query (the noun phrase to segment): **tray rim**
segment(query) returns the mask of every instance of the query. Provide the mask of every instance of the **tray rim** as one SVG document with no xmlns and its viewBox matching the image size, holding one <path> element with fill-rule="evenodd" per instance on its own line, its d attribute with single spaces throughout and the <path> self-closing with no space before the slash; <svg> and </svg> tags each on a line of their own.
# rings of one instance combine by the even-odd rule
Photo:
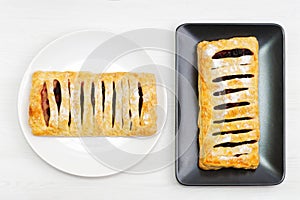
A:
<svg viewBox="0 0 300 200">
<path fill-rule="evenodd" d="M 187 186 L 194 186 L 192 187 L 201 186 L 273 186 L 281 184 L 285 180 L 286 174 L 286 55 L 285 36 L 286 34 L 283 26 L 277 23 L 269 22 L 256 23 L 254 22 L 246 23 L 242 22 L 236 23 L 227 22 L 217 23 L 194 23 L 186 22 L 188 23 L 183 23 L 178 26 L 175 30 L 175 140 L 175 177 L 177 181 L 180 185 Z M 184 183 L 179 177 L 178 171 L 179 171 L 178 161 L 181 157 L 178 157 L 179 153 L 178 144 L 179 140 L 178 135 L 178 102 L 176 99 L 178 96 L 178 46 L 177 41 L 178 37 L 178 33 L 181 28 L 189 25 L 204 26 L 270 26 L 274 27 L 279 28 L 280 32 L 282 36 L 282 96 L 283 94 L 282 103 L 283 104 L 282 111 L 282 140 L 283 138 L 282 145 L 282 175 L 279 181 L 270 183 L 252 183 L 246 184 L 248 183 L 224 184 L 220 183 L 216 184 L 201 183 L 195 184 Z"/>
</svg>

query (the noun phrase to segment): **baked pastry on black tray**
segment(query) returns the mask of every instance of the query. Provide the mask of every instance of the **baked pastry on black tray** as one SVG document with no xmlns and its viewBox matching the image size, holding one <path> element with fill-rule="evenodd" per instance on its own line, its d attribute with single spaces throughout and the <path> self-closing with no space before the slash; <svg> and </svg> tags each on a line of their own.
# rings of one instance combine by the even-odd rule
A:
<svg viewBox="0 0 300 200">
<path fill-rule="evenodd" d="M 200 107 L 198 120 L 200 153 L 199 154 L 199 167 L 204 170 L 214 170 L 231 167 L 235 168 L 254 169 L 258 167 L 259 163 L 259 140 L 260 136 L 259 121 L 258 92 L 258 40 L 254 37 L 237 37 L 229 39 L 223 39 L 215 41 L 203 41 L 199 43 L 197 47 L 199 79 L 199 107 Z"/>
</svg>

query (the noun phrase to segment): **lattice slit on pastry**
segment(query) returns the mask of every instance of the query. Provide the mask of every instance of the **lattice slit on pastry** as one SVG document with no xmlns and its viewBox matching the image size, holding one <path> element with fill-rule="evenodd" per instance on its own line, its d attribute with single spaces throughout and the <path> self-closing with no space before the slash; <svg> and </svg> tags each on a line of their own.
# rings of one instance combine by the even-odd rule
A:
<svg viewBox="0 0 300 200">
<path fill-rule="evenodd" d="M 146 73 L 111 73 L 95 74 L 87 72 L 43 72 L 39 71 L 34 73 L 32 77 L 32 86 L 30 95 L 29 118 L 29 123 L 32 129 L 33 135 L 46 136 L 142 136 L 151 135 L 156 132 L 156 107 L 157 103 L 155 75 Z"/>
<path fill-rule="evenodd" d="M 258 144 L 260 135 L 259 126 L 258 91 L 258 42 L 255 37 L 238 37 L 234 38 L 215 41 L 203 41 L 199 43 L 197 47 L 199 79 L 199 107 L 200 107 L 198 120 L 199 134 L 199 145 L 200 149 L 199 156 L 199 167 L 205 170 L 214 170 L 231 167 L 236 168 L 254 169 L 258 167 L 259 163 L 259 155 Z"/>
</svg>

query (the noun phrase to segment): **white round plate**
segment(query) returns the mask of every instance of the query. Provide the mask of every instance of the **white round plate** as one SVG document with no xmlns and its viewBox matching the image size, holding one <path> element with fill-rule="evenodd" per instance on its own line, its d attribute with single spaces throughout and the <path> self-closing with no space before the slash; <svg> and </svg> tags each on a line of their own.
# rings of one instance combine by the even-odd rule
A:
<svg viewBox="0 0 300 200">
<path fill-rule="evenodd" d="M 64 172 L 78 176 L 93 177 L 98 177 L 111 175 L 123 171 L 141 161 L 152 149 L 160 137 L 160 128 L 166 120 L 166 111 L 158 112 L 158 132 L 154 135 L 150 137 L 137 137 L 133 138 L 119 137 L 114 138 L 102 137 L 90 137 L 86 138 L 66 137 L 39 137 L 32 135 L 31 130 L 28 124 L 28 115 L 29 97 L 31 85 L 31 79 L 32 73 L 39 70 L 46 71 L 80 71 L 83 64 L 93 51 L 98 48 L 101 44 L 114 37 L 111 33 L 99 31 L 80 31 L 62 36 L 49 44 L 40 51 L 32 61 L 24 75 L 20 87 L 18 99 L 18 108 L 19 120 L 22 130 L 27 141 L 35 152 L 45 161 L 52 166 Z M 116 150 L 135 155 L 134 160 L 130 161 L 125 165 L 115 166 L 111 166 L 110 163 L 100 159 L 93 152 L 94 145 L 101 144 L 102 140 L 108 141 Z M 135 67 L 147 64 L 142 60 L 146 53 L 136 52 L 128 54 L 118 58 L 116 62 L 97 70 L 98 72 L 105 71 L 133 71 L 126 67 L 136 61 Z M 158 99 L 158 107 L 165 109 L 167 108 L 166 92 L 164 87 L 157 87 Z M 161 76 L 157 70 L 152 71 L 160 81 Z M 110 155 L 118 156 L 113 150 Z M 144 59 L 148 62 L 149 57 Z M 84 72 L 89 69 L 84 68 Z"/>
</svg>

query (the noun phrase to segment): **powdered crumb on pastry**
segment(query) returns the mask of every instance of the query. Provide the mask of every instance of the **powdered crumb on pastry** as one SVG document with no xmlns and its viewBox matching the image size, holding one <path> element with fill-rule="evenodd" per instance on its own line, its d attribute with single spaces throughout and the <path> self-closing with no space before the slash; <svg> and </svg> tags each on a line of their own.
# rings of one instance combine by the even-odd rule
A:
<svg viewBox="0 0 300 200">
<path fill-rule="evenodd" d="M 34 135 L 41 136 L 148 136 L 156 133 L 157 127 L 156 122 L 157 118 L 156 111 L 157 100 L 156 93 L 156 82 L 154 74 L 144 73 L 127 73 L 123 72 L 111 73 L 95 74 L 88 72 L 47 72 L 37 71 L 32 76 L 32 86 L 30 94 L 29 117 L 29 124 Z"/>
<path fill-rule="evenodd" d="M 198 119 L 199 135 L 199 145 L 200 149 L 199 156 L 199 168 L 206 170 L 215 170 L 228 167 L 250 169 L 256 169 L 259 164 L 259 155 L 258 144 L 260 135 L 259 124 L 258 93 L 258 40 L 254 37 L 237 37 L 235 38 L 218 40 L 216 41 L 203 41 L 199 43 L 197 47 L 199 80 L 198 84 L 199 88 L 199 115 Z"/>
</svg>

